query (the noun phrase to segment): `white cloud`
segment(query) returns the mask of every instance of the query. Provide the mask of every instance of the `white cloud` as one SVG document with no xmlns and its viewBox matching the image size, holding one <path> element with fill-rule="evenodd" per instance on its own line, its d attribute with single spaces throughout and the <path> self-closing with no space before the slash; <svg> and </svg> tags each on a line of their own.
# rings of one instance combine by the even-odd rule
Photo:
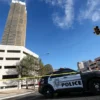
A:
<svg viewBox="0 0 100 100">
<path fill-rule="evenodd" d="M 64 15 L 62 16 L 58 15 L 61 14 L 59 12 L 55 12 L 53 15 L 53 22 L 58 26 L 61 28 L 68 28 L 72 26 L 74 19 L 74 4 L 73 0 L 45 0 L 46 3 L 49 3 L 54 6 L 58 6 L 62 8 L 61 9 L 64 11 Z"/>
<path fill-rule="evenodd" d="M 83 10 L 80 11 L 79 20 L 85 19 L 89 19 L 93 21 L 94 22 L 99 21 L 100 19 L 100 0 L 87 0 L 86 8 L 87 9 Z"/>
<path fill-rule="evenodd" d="M 47 3 L 49 3 L 53 5 L 53 6 L 57 5 L 62 6 L 65 2 L 67 0 L 43 0 Z"/>
</svg>

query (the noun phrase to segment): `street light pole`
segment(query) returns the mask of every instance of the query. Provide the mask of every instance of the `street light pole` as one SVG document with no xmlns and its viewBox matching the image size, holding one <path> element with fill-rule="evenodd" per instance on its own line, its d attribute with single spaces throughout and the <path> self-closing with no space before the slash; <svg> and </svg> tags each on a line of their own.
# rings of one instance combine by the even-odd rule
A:
<svg viewBox="0 0 100 100">
<path fill-rule="evenodd" d="M 42 56 L 48 55 L 50 54 L 48 51 L 46 54 L 45 52 Z M 40 56 L 40 57 L 41 57 L 41 56 Z"/>
<path fill-rule="evenodd" d="M 40 63 L 42 63 L 41 58 L 40 59 L 41 55 L 40 57 L 39 55 L 38 62 L 38 67 L 39 69 L 37 70 L 42 70 L 40 66 Z M 45 52 L 42 56 L 49 55 L 50 53 L 48 51 L 46 54 Z M 39 76 L 39 73 L 38 74 Z"/>
</svg>

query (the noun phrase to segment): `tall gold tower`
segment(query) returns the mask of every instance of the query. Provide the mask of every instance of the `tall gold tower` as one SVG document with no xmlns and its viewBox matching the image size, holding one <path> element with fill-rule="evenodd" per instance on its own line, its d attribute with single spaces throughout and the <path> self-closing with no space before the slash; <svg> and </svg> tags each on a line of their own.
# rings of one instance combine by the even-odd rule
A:
<svg viewBox="0 0 100 100">
<path fill-rule="evenodd" d="M 11 6 L 10 9 L 7 20 L 4 31 L 1 44 L 4 45 L 10 45 L 21 46 L 25 46 L 26 34 L 26 28 L 27 18 L 26 3 L 19 0 L 12 0 Z"/>
</svg>

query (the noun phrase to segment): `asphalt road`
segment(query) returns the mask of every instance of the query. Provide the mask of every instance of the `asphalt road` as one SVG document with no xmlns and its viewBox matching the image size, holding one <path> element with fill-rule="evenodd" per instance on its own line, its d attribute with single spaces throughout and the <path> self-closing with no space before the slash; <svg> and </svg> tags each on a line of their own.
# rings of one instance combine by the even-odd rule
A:
<svg viewBox="0 0 100 100">
<path fill-rule="evenodd" d="M 55 97 L 51 99 L 47 99 L 43 96 L 37 92 L 36 92 L 34 93 L 33 93 L 26 95 L 14 98 L 6 99 L 7 100 L 100 100 L 100 95 L 94 95 L 88 94 L 78 93 L 76 94 L 74 93 L 67 96 L 68 95 L 60 95 Z"/>
</svg>

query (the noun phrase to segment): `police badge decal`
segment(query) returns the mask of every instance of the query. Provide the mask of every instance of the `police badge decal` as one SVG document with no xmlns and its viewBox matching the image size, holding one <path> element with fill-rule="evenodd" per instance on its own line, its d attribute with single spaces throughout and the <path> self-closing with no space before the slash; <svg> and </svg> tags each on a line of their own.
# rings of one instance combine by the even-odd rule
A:
<svg viewBox="0 0 100 100">
<path fill-rule="evenodd" d="M 61 84 L 60 83 L 59 79 L 55 79 L 53 83 L 55 84 L 53 85 L 57 87 Z"/>
</svg>

